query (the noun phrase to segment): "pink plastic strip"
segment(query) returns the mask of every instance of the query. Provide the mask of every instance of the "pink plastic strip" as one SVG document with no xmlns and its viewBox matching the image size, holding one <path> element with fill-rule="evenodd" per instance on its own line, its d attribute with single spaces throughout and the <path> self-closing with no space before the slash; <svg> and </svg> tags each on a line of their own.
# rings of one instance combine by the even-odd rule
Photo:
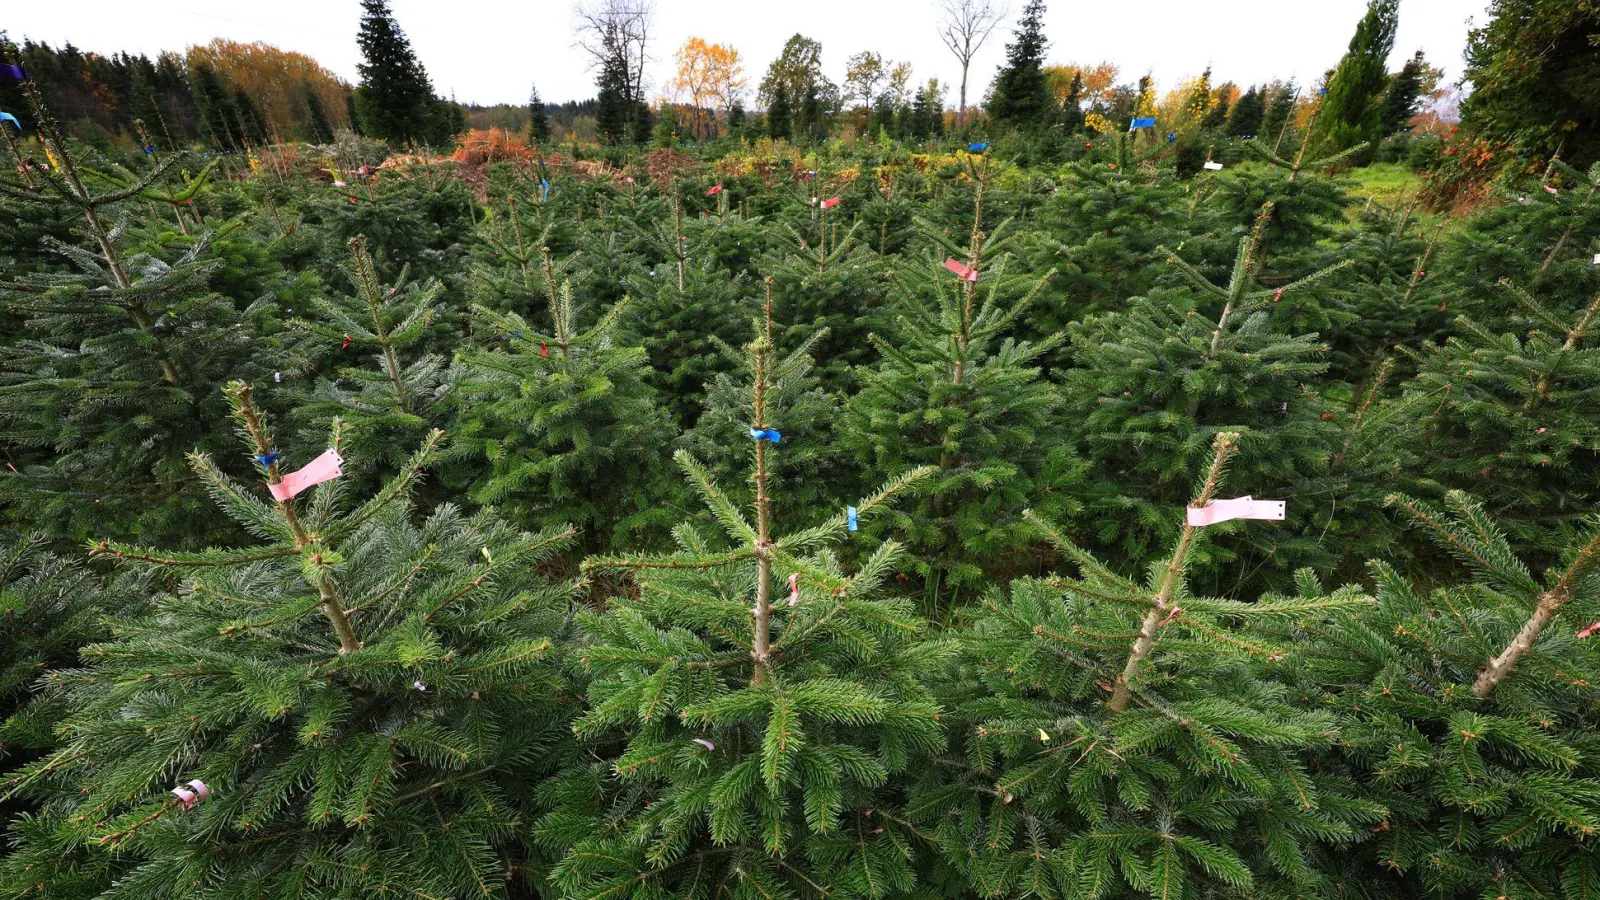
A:
<svg viewBox="0 0 1600 900">
<path fill-rule="evenodd" d="M 945 268 L 961 277 L 964 281 L 976 282 L 978 278 L 978 272 L 953 258 L 949 258 L 945 263 Z"/>
<path fill-rule="evenodd" d="M 269 491 L 276 500 L 285 501 L 314 485 L 342 476 L 342 459 L 335 449 L 330 448 L 302 469 L 284 476 L 281 481 L 276 484 L 269 485 Z"/>
<path fill-rule="evenodd" d="M 1204 508 L 1187 507 L 1187 525 L 1194 527 L 1200 527 L 1236 519 L 1269 520 L 1283 520 L 1285 516 L 1286 501 L 1257 501 L 1247 496 L 1233 499 L 1216 500 Z"/>
<path fill-rule="evenodd" d="M 835 197 L 822 201 L 820 205 L 823 210 L 830 209 L 838 205 L 841 201 L 841 197 Z"/>
<path fill-rule="evenodd" d="M 790 589 L 789 605 L 794 606 L 798 604 L 800 598 L 798 584 L 799 573 L 792 573 L 788 578 L 788 585 Z"/>
</svg>

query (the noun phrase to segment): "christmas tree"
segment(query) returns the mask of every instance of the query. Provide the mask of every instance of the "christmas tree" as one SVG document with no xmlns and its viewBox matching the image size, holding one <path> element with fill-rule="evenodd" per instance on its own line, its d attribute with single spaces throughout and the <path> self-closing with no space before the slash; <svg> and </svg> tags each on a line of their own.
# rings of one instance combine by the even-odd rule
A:
<svg viewBox="0 0 1600 900">
<path fill-rule="evenodd" d="M 1319 767 L 1360 785 L 1365 798 L 1386 811 L 1367 839 L 1348 853 L 1340 874 L 1383 896 L 1468 896 L 1490 891 L 1502 896 L 1583 896 L 1593 879 L 1591 837 L 1597 827 L 1597 786 L 1589 774 L 1594 720 L 1587 685 L 1595 675 L 1594 622 L 1600 557 L 1600 522 L 1590 519 L 1572 534 L 1544 578 L 1536 577 L 1483 506 L 1468 495 L 1450 491 L 1441 507 L 1398 494 L 1390 501 L 1402 516 L 1436 543 L 1449 562 L 1424 579 L 1408 579 L 1386 562 L 1371 563 L 1378 604 L 1374 610 L 1293 624 L 1293 638 L 1309 647 L 1291 669 L 1290 689 L 1338 716 L 1340 742 Z M 1321 593 L 1308 572 L 1301 577 L 1308 593 Z"/>
<path fill-rule="evenodd" d="M 246 314 L 206 287 L 221 262 L 209 256 L 210 233 L 171 244 L 130 222 L 132 200 L 151 193 L 185 161 L 177 154 L 116 186 L 95 191 L 84 163 L 90 152 L 67 144 L 33 89 L 29 90 L 42 142 L 56 163 L 47 170 L 23 172 L 24 180 L 0 179 L 0 195 L 17 210 L 73 211 L 88 245 L 45 241 L 60 262 L 0 280 L 0 295 L 21 318 L 19 339 L 0 348 L 0 421 L 4 426 L 6 469 L 0 476 L 8 514 L 76 539 L 95 532 L 197 539 L 204 531 L 195 518 L 204 496 L 183 484 L 184 452 L 222 439 L 212 427 L 221 384 L 231 376 L 268 367 L 245 328 Z"/>
<path fill-rule="evenodd" d="M 648 366 L 643 349 L 620 342 L 618 323 L 626 304 L 615 305 L 587 324 L 586 305 L 576 301 L 570 280 L 549 295 L 549 330 L 540 328 L 518 313 L 475 308 L 480 333 L 492 340 L 459 352 L 464 369 L 454 395 L 458 410 L 466 411 L 458 431 L 456 456 L 486 459 L 489 468 L 471 487 L 478 502 L 507 505 L 516 521 L 542 527 L 568 521 L 582 529 L 582 547 L 608 546 L 625 536 L 664 525 L 662 474 L 672 425 L 644 380 Z"/>
<path fill-rule="evenodd" d="M 53 673 L 46 686 L 72 712 L 57 724 L 61 748 L 0 781 L 7 795 L 42 796 L 47 808 L 18 827 L 19 845 L 0 870 L 0 887 L 14 891 L 40 882 L 73 897 L 111 888 L 130 897 L 167 897 L 179 893 L 375 896 L 393 893 L 502 896 L 525 877 L 538 852 L 516 836 L 539 777 L 561 759 L 568 708 L 552 658 L 565 611 L 563 587 L 543 585 L 528 573 L 570 538 L 570 528 L 525 535 L 447 506 L 415 519 L 406 497 L 436 454 L 442 435 L 433 433 L 401 471 L 369 499 L 352 506 L 338 472 L 343 426 L 335 422 L 326 459 L 291 475 L 249 387 L 237 381 L 226 388 L 244 447 L 276 503 L 228 476 L 203 452 L 190 458 L 196 475 L 238 529 L 257 535 L 253 545 L 185 552 L 95 541 L 91 554 L 137 569 L 149 566 L 177 586 L 146 614 L 120 623 L 113 638 L 86 649 L 84 667 Z M 294 500 L 313 469 L 336 479 Z"/>
<path fill-rule="evenodd" d="M 943 744 L 937 708 L 916 674 L 939 659 L 940 647 L 919 639 L 921 624 L 906 602 L 879 593 L 899 554 L 894 543 L 882 544 L 848 574 L 831 549 L 857 520 L 869 521 L 925 471 L 900 474 L 848 510 L 836 510 L 819 526 L 780 533 L 770 505 L 776 488 L 770 460 L 789 446 L 767 406 L 774 350 L 763 337 L 749 347 L 753 373 L 751 419 L 725 439 L 754 441 L 749 516 L 713 482 L 708 471 L 684 450 L 676 458 L 719 525 L 720 535 L 680 525 L 675 553 L 598 557 L 585 563 L 590 572 L 629 573 L 638 589 L 583 617 L 589 708 L 574 728 L 594 750 L 596 763 L 565 772 L 546 792 L 562 808 L 540 821 L 539 831 L 567 851 L 553 878 L 564 897 L 600 897 L 620 894 L 688 897 L 801 895 L 878 896 L 914 890 L 913 834 L 897 804 L 895 782 Z M 786 602 L 780 592 L 786 572 L 790 591 Z"/>
<path fill-rule="evenodd" d="M 934 609 L 955 592 L 972 588 L 985 573 L 1016 571 L 1032 537 L 1019 516 L 1029 504 L 1056 511 L 1070 500 L 1060 488 L 1073 479 L 1075 464 L 1054 439 L 1061 397 L 1040 371 L 1039 360 L 1061 340 L 1059 333 L 1037 341 L 1018 340 L 1012 329 L 1052 275 L 1008 279 L 1013 223 L 1007 219 L 988 232 L 982 228 L 985 173 L 978 167 L 972 226 L 966 246 L 960 246 L 927 222 L 923 234 L 939 253 L 952 255 L 943 266 L 930 262 L 897 274 L 902 293 L 891 332 L 871 338 L 882 360 L 858 373 L 862 389 L 847 402 L 840 443 L 861 461 L 889 471 L 914 465 L 934 466 L 937 472 L 911 509 L 889 519 L 892 532 L 902 535 L 925 582 L 925 601 Z"/>
<path fill-rule="evenodd" d="M 1068 416 L 1082 451 L 1093 464 L 1084 539 L 1125 553 L 1135 560 L 1147 559 L 1175 534 L 1170 511 L 1181 506 L 1193 481 L 1210 457 L 1209 445 L 1220 431 L 1243 431 L 1235 451 L 1245 467 L 1248 491 L 1270 497 L 1298 489 L 1309 491 L 1334 449 L 1336 427 L 1326 406 L 1310 389 L 1313 378 L 1326 370 L 1325 349 L 1312 335 L 1286 333 L 1275 327 L 1273 308 L 1333 274 L 1340 265 L 1319 271 L 1276 290 L 1257 284 L 1263 257 L 1260 243 L 1272 209 L 1263 209 L 1252 232 L 1241 241 L 1227 283 L 1215 284 L 1175 254 L 1168 254 L 1182 285 L 1133 299 L 1127 310 L 1087 319 L 1070 329 L 1072 367 L 1063 379 Z M 1252 529 L 1261 559 L 1292 559 L 1317 551 L 1315 539 L 1296 539 L 1276 528 Z M 1255 567 L 1237 559 L 1227 566 L 1235 574 Z M 1199 576 L 1229 577 L 1200 566 Z"/>
<path fill-rule="evenodd" d="M 333 377 L 318 379 L 311 390 L 305 391 L 293 416 L 308 434 L 324 432 L 333 418 L 343 419 L 350 450 L 364 460 L 398 466 L 410 456 L 402 448 L 415 443 L 443 421 L 441 402 L 449 390 L 445 357 L 425 351 L 439 311 L 440 284 L 409 281 L 404 266 L 392 284 L 383 283 L 365 238 L 349 241 L 350 260 L 344 274 L 354 291 L 352 295 L 319 296 L 308 299 L 309 314 L 292 323 L 308 334 L 299 351 L 311 359 L 332 359 L 340 363 Z M 370 353 L 371 367 L 353 365 Z M 275 383 L 281 383 L 281 372 L 274 374 Z"/>
<path fill-rule="evenodd" d="M 1264 597 L 1248 604 L 1192 593 L 1186 571 L 1216 525 L 1183 524 L 1165 558 L 1152 562 L 1145 579 L 1124 576 L 1060 535 L 1047 520 L 1037 518 L 1054 545 L 1077 570 L 1076 576 L 1021 580 L 990 592 L 961 641 L 973 683 L 950 686 L 963 701 L 956 718 L 963 753 L 941 764 L 912 800 L 952 866 L 961 870 L 977 893 L 988 896 L 1332 896 L 1336 884 L 1314 864 L 1379 818 L 1377 805 L 1359 798 L 1357 786 L 1315 771 L 1304 753 L 1334 744 L 1334 717 L 1327 711 L 1303 708 L 1273 676 L 1292 661 L 1293 642 L 1274 639 L 1285 624 L 1321 621 L 1371 602 L 1352 588 L 1325 597 Z M 1191 518 L 1218 498 L 1241 435 L 1219 432 L 1189 505 Z M 1174 521 L 1184 520 L 1181 502 L 1164 511 Z"/>
</svg>

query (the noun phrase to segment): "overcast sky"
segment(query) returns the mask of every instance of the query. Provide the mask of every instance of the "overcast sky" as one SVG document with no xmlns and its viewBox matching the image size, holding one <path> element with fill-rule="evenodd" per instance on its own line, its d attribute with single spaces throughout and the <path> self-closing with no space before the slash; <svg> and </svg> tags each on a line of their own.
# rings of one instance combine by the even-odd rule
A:
<svg viewBox="0 0 1600 900">
<path fill-rule="evenodd" d="M 1230 80 L 1243 84 L 1293 76 L 1305 84 L 1336 64 L 1367 4 L 1364 0 L 1050 0 L 1045 26 L 1051 63 L 1114 61 L 1126 82 L 1149 70 L 1165 88 L 1211 64 L 1215 83 Z M 262 42 L 305 53 L 353 84 L 357 80 L 359 0 L 140 0 L 8 0 L 1 24 L 15 41 L 26 37 L 103 53 L 121 50 L 150 54 L 223 38 Z M 953 85 L 948 100 L 953 105 L 960 69 L 936 36 L 937 0 L 657 0 L 649 72 L 655 93 L 670 79 L 673 51 L 691 36 L 733 45 L 742 55 L 752 90 L 787 38 L 798 32 L 821 42 L 826 75 L 841 82 L 847 56 L 865 49 L 912 63 L 919 82 L 932 75 Z M 392 7 L 440 93 L 464 101 L 525 103 L 530 83 L 550 102 L 589 98 L 595 93 L 586 58 L 576 49 L 571 0 L 392 0 Z M 1469 17 L 1482 25 L 1488 0 L 1402 0 L 1391 70 L 1419 49 L 1453 81 L 1459 78 Z M 968 99 L 980 99 L 1003 57 L 1015 18 L 1013 14 L 974 60 Z"/>
</svg>

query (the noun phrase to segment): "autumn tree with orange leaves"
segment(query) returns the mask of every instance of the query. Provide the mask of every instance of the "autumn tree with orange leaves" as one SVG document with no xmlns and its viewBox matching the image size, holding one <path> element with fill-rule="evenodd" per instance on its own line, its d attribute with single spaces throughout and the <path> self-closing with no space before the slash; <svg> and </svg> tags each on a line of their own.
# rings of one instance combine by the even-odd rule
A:
<svg viewBox="0 0 1600 900">
<path fill-rule="evenodd" d="M 348 125 L 345 96 L 350 88 L 336 76 L 307 55 L 274 47 L 261 42 L 243 43 L 218 38 L 210 43 L 189 48 L 186 59 L 190 67 L 204 66 L 224 76 L 224 80 L 242 89 L 259 104 L 273 133 L 282 136 L 316 137 L 313 108 L 319 106 L 322 113 L 335 128 Z"/>
<path fill-rule="evenodd" d="M 670 87 L 690 108 L 690 125 L 693 136 L 698 140 L 710 137 L 717 111 L 725 112 L 745 93 L 747 82 L 739 52 L 730 45 L 710 43 L 698 37 L 690 37 L 675 55 L 677 68 Z"/>
</svg>

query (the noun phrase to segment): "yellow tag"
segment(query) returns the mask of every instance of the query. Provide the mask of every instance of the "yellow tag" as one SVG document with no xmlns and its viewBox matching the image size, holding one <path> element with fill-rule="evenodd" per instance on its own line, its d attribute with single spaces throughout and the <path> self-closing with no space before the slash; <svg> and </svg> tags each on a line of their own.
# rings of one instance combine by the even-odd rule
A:
<svg viewBox="0 0 1600 900">
<path fill-rule="evenodd" d="M 1039 737 L 1042 742 L 1048 743 L 1051 739 L 1050 735 L 1042 729 L 1039 729 L 1038 732 Z"/>
<path fill-rule="evenodd" d="M 486 547 L 481 548 L 481 553 L 491 566 L 493 563 L 492 556 L 489 548 L 485 546 Z"/>
</svg>

